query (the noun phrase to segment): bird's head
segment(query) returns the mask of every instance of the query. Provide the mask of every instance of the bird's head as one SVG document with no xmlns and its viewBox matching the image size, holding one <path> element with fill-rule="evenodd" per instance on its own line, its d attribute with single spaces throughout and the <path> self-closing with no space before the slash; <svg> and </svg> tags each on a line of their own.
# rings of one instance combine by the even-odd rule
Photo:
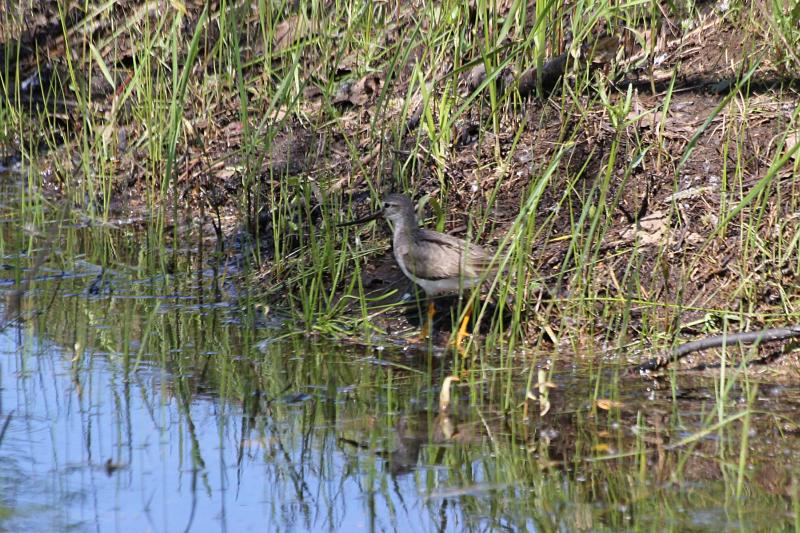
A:
<svg viewBox="0 0 800 533">
<path fill-rule="evenodd" d="M 409 221 L 415 224 L 415 214 L 413 205 L 409 197 L 401 194 L 390 194 L 383 197 L 381 214 L 386 220 L 390 221 L 395 225 Z"/>
<path fill-rule="evenodd" d="M 381 209 L 361 218 L 347 223 L 339 224 L 339 227 L 350 226 L 367 222 L 382 216 L 387 220 L 392 222 L 396 226 L 404 224 L 416 224 L 416 218 L 413 204 L 408 196 L 401 194 L 388 194 L 383 198 Z"/>
</svg>

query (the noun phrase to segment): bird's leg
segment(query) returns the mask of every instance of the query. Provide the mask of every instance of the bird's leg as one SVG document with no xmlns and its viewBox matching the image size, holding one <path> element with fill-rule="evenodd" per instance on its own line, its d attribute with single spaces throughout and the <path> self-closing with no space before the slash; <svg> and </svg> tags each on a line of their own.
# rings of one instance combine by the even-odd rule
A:
<svg viewBox="0 0 800 533">
<path fill-rule="evenodd" d="M 422 328 L 418 337 L 414 340 L 417 342 L 421 342 L 428 338 L 432 329 L 432 324 L 435 313 L 435 305 L 433 300 L 429 299 L 427 311 L 425 320 L 422 325 Z"/>
<path fill-rule="evenodd" d="M 467 329 L 470 317 L 472 313 L 472 305 L 470 302 L 465 310 L 464 315 L 462 320 L 454 342 L 454 346 L 460 351 L 462 342 L 465 337 L 469 336 Z"/>
<path fill-rule="evenodd" d="M 429 299 L 427 312 L 426 319 L 421 336 L 425 337 L 425 338 L 429 336 L 432 329 L 433 320 L 435 315 L 435 304 L 433 300 Z"/>
</svg>

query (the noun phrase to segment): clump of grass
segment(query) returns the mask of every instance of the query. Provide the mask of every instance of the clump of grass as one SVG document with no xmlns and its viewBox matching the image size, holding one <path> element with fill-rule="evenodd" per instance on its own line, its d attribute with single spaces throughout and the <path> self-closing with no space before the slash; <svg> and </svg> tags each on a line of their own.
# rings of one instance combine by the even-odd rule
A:
<svg viewBox="0 0 800 533">
<path fill-rule="evenodd" d="M 337 3 L 335 8 L 270 4 L 182 12 L 178 1 L 156 15 L 137 9 L 111 32 L 65 31 L 65 54 L 50 86 L 40 86 L 35 105 L 21 94 L 22 76 L 12 59 L 23 45 L 8 45 L 0 79 L 0 139 L 11 144 L 16 136 L 28 168 L 23 224 L 44 224 L 42 154 L 46 150 L 77 220 L 111 219 L 113 202 L 131 178 L 149 219 L 143 250 L 138 237 L 118 239 L 98 230 L 90 238 L 67 232 L 64 255 L 135 273 L 134 298 L 93 302 L 76 299 L 43 315 L 64 345 L 79 345 L 73 364 L 77 382 L 91 377 L 91 350 L 119 355 L 124 380 L 151 364 L 178 377 L 172 384 L 188 418 L 194 378 L 253 413 L 267 412 L 328 450 L 341 420 L 376 420 L 362 439 L 370 443 L 391 439 L 410 405 L 425 404 L 429 432 L 439 431 L 432 392 L 451 370 L 464 373 L 453 402 L 490 435 L 465 447 L 424 436 L 420 464 L 445 469 L 458 488 L 480 478 L 491 484 L 499 499 L 458 498 L 483 528 L 486 518 L 527 528 L 531 517 L 554 528 L 633 527 L 636 520 L 682 524 L 691 501 L 662 482 L 684 483 L 702 469 L 693 463 L 706 458 L 724 472 L 721 494 L 747 498 L 757 388 L 723 351 L 713 406 L 700 413 L 682 411 L 675 375 L 662 419 L 649 402 L 630 402 L 617 367 L 595 355 L 594 347 L 630 350 L 641 344 L 670 344 L 686 331 L 726 330 L 796 317 L 791 293 L 779 284 L 778 305 L 765 309 L 758 297 L 775 265 L 794 271 L 799 266 L 796 223 L 786 207 L 798 204 L 789 169 L 797 170 L 797 112 L 776 127 L 774 144 L 757 145 L 749 134 L 762 120 L 753 86 L 771 56 L 790 72 L 797 44 L 795 11 L 776 4 L 765 39 L 773 48 L 737 69 L 730 91 L 719 97 L 696 94 L 714 101 L 689 132 L 668 130 L 685 104 L 681 69 L 669 64 L 666 84 L 657 83 L 662 41 L 679 33 L 655 3 L 621 6 L 586 1 L 565 8 L 554 2 L 511 2 L 505 9 L 481 0 L 470 3 L 426 3 L 412 14 L 401 4 Z M 381 296 L 367 294 L 360 276 L 375 255 L 389 252 L 379 232 L 335 228 L 364 191 L 375 201 L 389 189 L 421 193 L 432 209 L 435 229 L 448 230 L 464 222 L 466 238 L 496 245 L 501 276 L 487 280 L 488 294 L 466 294 L 459 315 L 472 299 L 476 321 L 488 325 L 489 334 L 472 340 L 468 358 L 408 360 L 384 350 L 380 366 L 335 346 L 305 343 L 297 333 L 384 339 L 379 314 L 389 312 Z M 222 227 L 225 211 L 255 236 L 256 245 L 237 251 L 254 283 L 231 316 L 212 306 L 196 313 L 174 313 L 175 302 L 141 304 L 141 300 L 194 291 L 214 302 L 211 287 L 198 289 L 176 274 L 208 265 L 200 252 L 210 216 L 230 236 L 234 224 Z M 626 80 L 625 48 L 617 67 L 598 68 L 573 60 L 555 92 L 521 96 L 513 76 L 564 52 L 576 57 L 583 46 L 606 32 L 641 46 L 636 72 L 650 74 L 650 84 Z M 286 321 L 282 340 L 256 347 L 257 338 L 281 334 L 255 329 L 254 305 L 267 300 Z M 550 391 L 553 419 L 524 417 L 520 406 L 542 378 L 561 386 Z M 707 184 L 691 181 L 709 153 L 722 161 L 719 189 L 687 199 L 674 195 Z M 558 373 L 558 359 L 582 360 L 565 347 L 591 352 L 590 368 L 579 368 L 587 383 L 572 383 Z M 280 399 L 288 392 L 319 396 L 304 413 L 323 430 L 311 432 Z M 707 258 L 723 252 L 734 257 L 714 276 L 736 278 L 700 293 Z M 314 139 L 285 165 L 273 161 L 291 132 Z M 667 238 L 648 243 L 645 216 L 659 210 Z M 343 91 L 374 75 L 374 93 L 349 100 Z M 666 6 L 694 25 L 701 7 L 691 4 Z M 649 195 L 629 192 L 650 178 L 663 186 Z M 93 75 L 114 88 L 102 98 L 90 90 Z M 254 417 L 253 433 L 268 439 L 277 436 Z M 464 80 L 480 65 L 486 76 L 474 86 Z M 449 488 L 441 475 L 425 479 L 432 489 Z M 616 403 L 608 415 L 595 406 L 606 397 Z M 198 223 L 190 246 L 184 222 Z M 422 506 L 436 517 L 435 497 Z M 110 319 L 122 323 L 119 330 L 102 328 Z M 375 470 L 380 455 L 367 455 Z M 511 428 L 486 423 L 499 418 Z M 786 509 L 777 496 L 769 504 Z"/>
<path fill-rule="evenodd" d="M 504 275 L 487 283 L 496 306 L 476 306 L 476 320 L 488 324 L 487 343 L 513 351 L 526 341 L 595 339 L 607 346 L 628 346 L 640 337 L 669 343 L 704 313 L 706 328 L 716 324 L 715 316 L 738 314 L 743 324 L 766 317 L 751 305 L 721 310 L 692 289 L 693 270 L 727 236 L 741 231 L 743 263 L 772 249 L 765 234 L 774 211 L 773 195 L 793 195 L 776 181 L 796 158 L 788 125 L 778 137 L 766 174 L 749 187 L 747 117 L 754 78 L 766 68 L 758 56 L 739 68 L 730 90 L 678 141 L 668 130 L 681 89 L 677 63 L 664 86 L 656 83 L 661 41 L 679 32 L 653 3 L 623 7 L 584 2 L 567 9 L 550 1 L 536 3 L 534 13 L 518 0 L 501 9 L 492 3 L 425 5 L 412 21 L 406 6 L 340 4 L 332 13 L 315 4 L 304 9 L 260 3 L 251 10 L 228 6 L 217 11 L 168 9 L 159 17 L 141 9 L 111 32 L 65 31 L 65 45 L 77 53 L 65 56 L 51 85 L 41 87 L 34 107 L 19 92 L 23 80 L 6 53 L 0 103 L 4 137 L 20 136 L 27 161 L 38 160 L 40 144 L 48 149 L 65 195 L 92 219 L 110 217 L 112 204 L 130 172 L 153 219 L 148 234 L 150 269 L 166 271 L 176 263 L 181 221 L 214 216 L 221 227 L 224 208 L 256 237 L 256 245 L 246 249 L 245 267 L 261 278 L 264 297 L 285 307 L 298 330 L 339 335 L 380 330 L 361 284 L 364 255 L 379 248 L 374 242 L 359 247 L 335 227 L 354 193 L 368 192 L 374 201 L 389 189 L 422 192 L 434 208 L 437 229 L 448 230 L 454 206 L 471 239 L 493 239 Z M 655 244 L 642 242 L 642 221 L 668 193 L 686 192 L 685 173 L 696 171 L 698 149 L 721 130 L 721 188 L 714 211 L 717 220 L 691 228 L 679 199 L 658 207 L 668 237 Z M 520 94 L 514 77 L 531 67 L 542 73 L 546 60 L 564 52 L 571 58 L 558 87 L 548 95 L 540 85 L 534 99 Z M 599 68 L 579 54 L 602 34 L 620 35 L 619 65 Z M 776 8 L 768 39 L 793 43 L 794 12 Z M 705 235 L 704 243 L 685 261 L 675 261 L 673 236 L 680 231 Z M 315 139 L 300 156 L 288 149 L 286 165 L 272 164 L 288 132 Z M 779 247 L 787 252 L 769 261 L 791 262 L 796 255 L 791 222 L 786 220 Z M 347 96 L 345 89 L 373 77 L 372 93 Z M 115 89 L 102 98 L 92 92 L 91 74 Z M 639 195 L 629 193 L 645 181 L 658 179 L 662 189 Z M 698 6 L 669 6 L 695 24 Z M 652 82 L 638 85 L 629 72 L 650 72 Z M 755 286 L 743 283 L 737 292 L 754 301 Z M 737 127 L 731 127 L 732 107 L 745 110 Z M 31 190 L 46 185 L 37 172 L 31 172 Z M 486 73 L 476 84 L 467 80 L 476 66 Z M 623 57 L 635 50 L 640 55 L 632 67 Z M 68 28 L 68 14 L 59 12 L 59 21 Z M 210 222 L 203 220 L 197 232 L 208 231 Z M 57 106 L 69 100 L 69 113 Z M 169 253 L 158 244 L 172 242 Z M 621 240 L 627 229 L 636 237 Z M 722 286 L 712 296 L 725 296 Z"/>
</svg>

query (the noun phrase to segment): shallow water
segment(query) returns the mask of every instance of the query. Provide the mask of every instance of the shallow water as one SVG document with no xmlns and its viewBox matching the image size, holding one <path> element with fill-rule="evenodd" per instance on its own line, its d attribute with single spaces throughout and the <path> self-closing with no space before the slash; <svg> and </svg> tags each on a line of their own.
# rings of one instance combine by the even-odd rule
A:
<svg viewBox="0 0 800 533">
<path fill-rule="evenodd" d="M 239 405 L 210 394 L 193 394 L 187 403 L 160 369 L 143 365 L 134 374 L 126 373 L 117 356 L 96 354 L 80 369 L 60 347 L 22 331 L 11 331 L 0 335 L 3 415 L 11 419 L 0 449 L 0 503 L 6 511 L 0 523 L 8 530 L 48 531 L 59 530 L 144 531 L 286 529 L 400 529 L 427 530 L 444 521 L 458 524 L 457 507 L 434 512 L 418 496 L 426 490 L 415 476 L 401 476 L 385 487 L 386 474 L 380 465 L 361 466 L 376 461 L 367 454 L 343 448 L 337 441 L 335 422 L 314 424 L 309 403 L 325 401 L 324 394 L 309 393 L 305 398 L 278 398 L 280 416 L 261 415 L 249 420 Z"/>
<path fill-rule="evenodd" d="M 723 400 L 717 402 L 720 378 L 686 374 L 661 382 L 623 376 L 622 369 L 597 357 L 561 353 L 521 354 L 502 360 L 492 351 L 471 366 L 442 351 L 406 350 L 387 339 L 356 346 L 294 334 L 278 315 L 262 316 L 235 269 L 214 264 L 190 238 L 177 260 L 160 261 L 169 251 L 150 246 L 142 229 L 123 224 L 111 229 L 90 224 L 58 225 L 54 214 L 39 227 L 14 206 L 5 205 L 0 224 L 0 288 L 8 295 L 28 284 L 21 299 L 8 298 L 0 313 L 19 306 L 0 334 L 0 529 L 10 531 L 403 530 L 713 530 L 794 528 L 798 523 L 800 387 L 738 379 Z M 542 416 L 537 400 L 523 407 L 528 376 L 552 365 L 549 411 Z M 463 378 L 452 387 L 453 407 L 445 413 L 436 409 L 442 382 L 455 371 Z"/>
</svg>

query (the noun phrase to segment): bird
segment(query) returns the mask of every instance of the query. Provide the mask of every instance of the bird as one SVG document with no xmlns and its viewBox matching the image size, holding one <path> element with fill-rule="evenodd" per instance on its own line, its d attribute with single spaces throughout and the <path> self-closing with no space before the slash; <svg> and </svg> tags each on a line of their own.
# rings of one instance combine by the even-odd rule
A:
<svg viewBox="0 0 800 533">
<path fill-rule="evenodd" d="M 458 293 L 478 286 L 490 275 L 497 272 L 495 257 L 488 249 L 468 241 L 440 232 L 419 227 L 413 203 L 407 194 L 389 194 L 383 197 L 381 209 L 357 220 L 339 225 L 346 226 L 364 223 L 382 216 L 393 226 L 393 253 L 396 261 L 404 275 L 424 291 L 428 300 L 427 319 L 419 338 L 427 338 L 435 312 L 434 297 L 441 295 Z M 454 345 L 460 349 L 462 341 L 466 337 L 471 308 L 468 304 L 456 336 Z"/>
</svg>

